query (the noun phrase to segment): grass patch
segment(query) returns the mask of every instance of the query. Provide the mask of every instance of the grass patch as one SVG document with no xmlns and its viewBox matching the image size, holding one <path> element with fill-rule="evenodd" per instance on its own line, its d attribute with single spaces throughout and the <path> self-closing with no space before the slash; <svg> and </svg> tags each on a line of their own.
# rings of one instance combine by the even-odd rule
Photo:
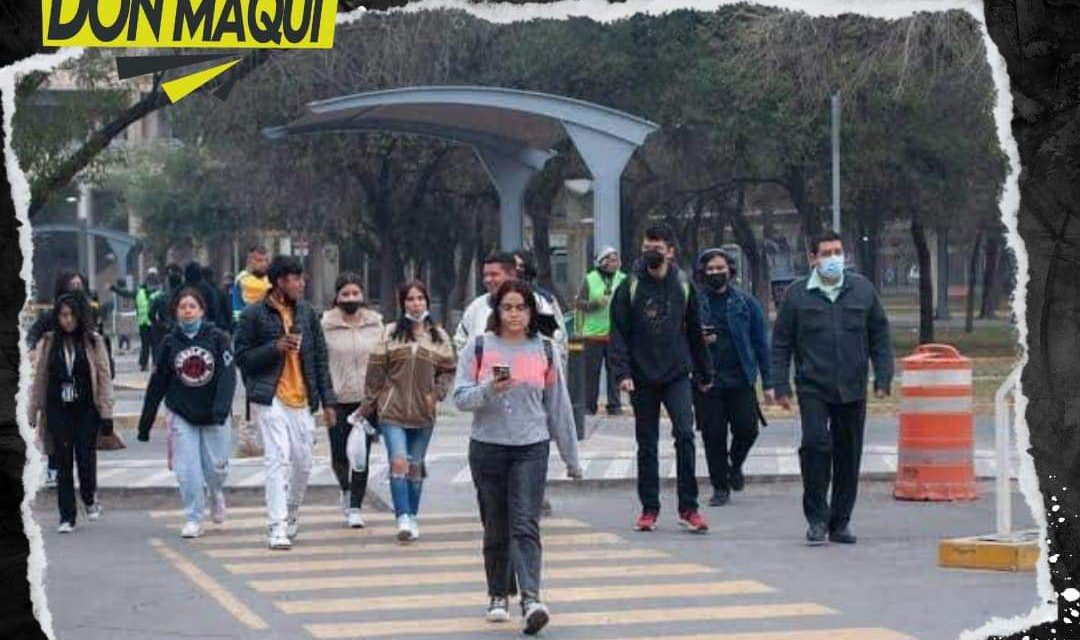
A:
<svg viewBox="0 0 1080 640">
<path fill-rule="evenodd" d="M 1017 358 L 1020 352 L 1018 337 L 1015 327 L 1005 323 L 981 326 L 971 333 L 965 333 L 962 328 L 935 327 L 935 342 L 952 345 L 958 349 L 962 355 L 974 358 Z M 913 353 L 918 341 L 918 327 L 892 329 L 892 337 L 894 352 L 899 358 Z"/>
</svg>

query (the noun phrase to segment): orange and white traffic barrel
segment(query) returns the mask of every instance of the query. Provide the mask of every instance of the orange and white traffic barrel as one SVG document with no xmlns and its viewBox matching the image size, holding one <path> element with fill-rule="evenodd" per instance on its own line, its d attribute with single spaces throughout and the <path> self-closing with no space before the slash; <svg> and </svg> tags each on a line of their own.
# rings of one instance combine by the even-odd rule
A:
<svg viewBox="0 0 1080 640">
<path fill-rule="evenodd" d="M 902 377 L 898 445 L 897 476 L 893 495 L 898 499 L 938 501 L 975 499 L 973 389 L 971 360 L 961 355 L 954 346 L 941 344 L 925 344 L 917 347 L 913 354 L 902 359 Z"/>
</svg>

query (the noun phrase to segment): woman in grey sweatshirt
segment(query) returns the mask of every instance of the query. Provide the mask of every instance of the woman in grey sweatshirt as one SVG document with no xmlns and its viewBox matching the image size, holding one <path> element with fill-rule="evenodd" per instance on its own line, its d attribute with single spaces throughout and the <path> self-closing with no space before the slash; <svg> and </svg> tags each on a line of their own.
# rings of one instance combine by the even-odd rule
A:
<svg viewBox="0 0 1080 640">
<path fill-rule="evenodd" d="M 549 611 L 539 598 L 541 565 L 540 520 L 548 463 L 550 442 L 553 438 L 571 478 L 581 479 L 573 414 L 560 359 L 556 355 L 551 342 L 538 334 L 536 298 L 527 284 L 517 280 L 504 283 L 492 297 L 493 311 L 486 334 L 472 338 L 459 356 L 453 399 L 458 409 L 474 412 L 468 459 L 477 493 L 484 534 L 484 557 L 490 603 L 486 618 L 493 623 L 509 621 L 508 598 L 516 592 L 515 577 L 520 586 L 524 633 L 535 634 L 548 623 Z"/>
</svg>

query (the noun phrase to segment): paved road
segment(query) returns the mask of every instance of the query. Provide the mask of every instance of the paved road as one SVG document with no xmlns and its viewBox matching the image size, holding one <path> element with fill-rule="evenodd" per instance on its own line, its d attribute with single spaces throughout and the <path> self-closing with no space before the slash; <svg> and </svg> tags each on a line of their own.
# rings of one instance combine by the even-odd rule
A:
<svg viewBox="0 0 1080 640">
<path fill-rule="evenodd" d="M 555 514 L 544 522 L 546 594 L 554 613 L 546 638 L 648 638 L 740 640 L 890 640 L 951 638 L 993 616 L 1025 613 L 1035 602 L 1034 574 L 942 570 L 935 566 L 936 543 L 942 537 L 983 533 L 992 523 L 992 503 L 918 504 L 895 502 L 882 483 L 864 483 L 854 523 L 861 542 L 853 547 L 804 547 L 797 486 L 791 482 L 749 487 L 728 507 L 706 510 L 714 529 L 704 537 L 678 531 L 668 506 L 657 533 L 641 534 L 628 529 L 636 508 L 631 493 L 621 488 L 587 489 L 562 484 L 551 491 Z M 344 529 L 328 492 L 313 496 L 302 513 L 302 532 L 292 552 L 270 552 L 262 547 L 263 513 L 252 495 L 244 507 L 233 506 L 229 523 L 197 541 L 180 541 L 175 500 L 162 511 L 111 509 L 102 520 L 65 537 L 45 529 L 50 604 L 58 637 L 92 640 L 159 638 L 436 638 L 517 637 L 517 624 L 493 627 L 482 621 L 485 600 L 478 524 L 471 490 L 444 484 L 425 493 L 420 542 L 404 548 L 393 541 L 389 514 L 368 511 L 369 528 L 362 531 Z M 1017 521 L 1026 524 L 1022 500 L 1015 500 Z M 674 499 L 669 488 L 664 495 L 666 506 Z"/>
</svg>

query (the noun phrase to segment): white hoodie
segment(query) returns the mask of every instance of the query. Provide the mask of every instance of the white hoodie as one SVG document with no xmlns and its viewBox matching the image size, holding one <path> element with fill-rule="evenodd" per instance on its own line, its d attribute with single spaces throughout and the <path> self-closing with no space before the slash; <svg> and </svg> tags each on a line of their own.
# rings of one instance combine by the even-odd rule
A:
<svg viewBox="0 0 1080 640">
<path fill-rule="evenodd" d="M 481 335 L 487 330 L 487 325 L 492 309 L 490 305 L 490 294 L 484 294 L 473 300 L 465 310 L 454 336 L 454 343 L 458 353 L 462 352 L 471 337 Z M 560 357 L 565 365 L 568 357 L 568 339 L 565 329 L 565 318 L 556 300 L 550 302 L 538 294 L 534 294 L 540 314 L 554 316 L 559 327 L 552 338 Z"/>
</svg>

